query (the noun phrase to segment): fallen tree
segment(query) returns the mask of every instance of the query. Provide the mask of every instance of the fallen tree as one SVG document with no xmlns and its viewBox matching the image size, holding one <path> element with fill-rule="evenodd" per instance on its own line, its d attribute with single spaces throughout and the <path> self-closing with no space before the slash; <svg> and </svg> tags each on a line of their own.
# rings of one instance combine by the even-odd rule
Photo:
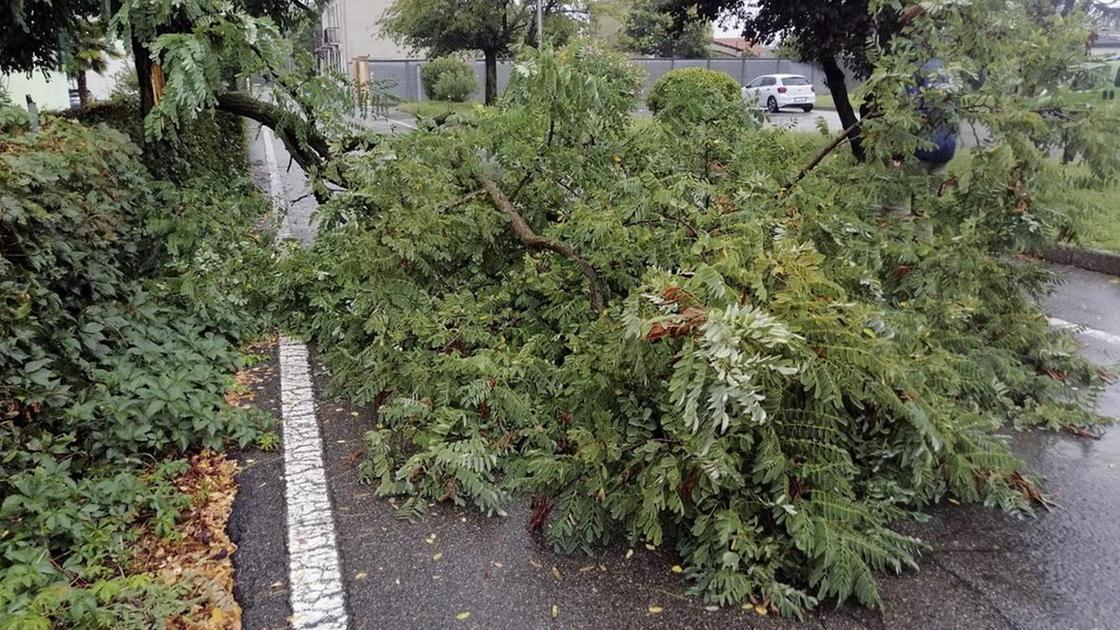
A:
<svg viewBox="0 0 1120 630">
<path fill-rule="evenodd" d="M 1024 64 L 998 61 L 1008 52 L 973 34 L 997 11 L 1008 45 L 1040 37 L 1041 26 L 1001 2 L 983 2 L 932 9 L 905 33 L 915 42 L 882 59 L 871 86 L 881 91 L 877 116 L 863 129 L 869 160 L 859 166 L 815 137 L 761 128 L 737 101 L 674 102 L 652 121 L 630 118 L 640 80 L 626 63 L 589 45 L 532 54 L 517 62 L 502 106 L 339 157 L 336 167 L 351 189 L 322 207 L 322 231 L 316 247 L 284 260 L 274 288 L 289 324 L 314 338 L 340 392 L 379 409 L 378 425 L 366 433 L 362 474 L 383 495 L 410 494 L 409 511 L 442 499 L 496 513 L 514 496 L 532 496 L 532 521 L 557 549 L 571 553 L 622 538 L 676 547 L 695 592 L 722 605 L 756 599 L 781 614 L 797 614 L 824 598 L 879 603 L 874 572 L 915 566 L 923 544 L 890 528 L 893 523 L 948 497 L 1028 514 L 1041 491 L 1006 445 L 1007 426 L 1090 427 L 1102 421 L 1090 411 L 1100 374 L 1077 355 L 1068 334 L 1048 328 L 1032 299 L 1046 290 L 1049 274 L 1016 254 L 1052 240 L 1067 227 L 1063 172 L 1045 153 L 1060 121 L 1038 117 L 1042 83 L 1061 91 L 1067 62 L 1078 57 L 1077 24 L 1048 24 L 1050 43 Z M 948 97 L 944 106 L 981 121 L 996 138 L 944 178 L 913 174 L 911 153 L 924 142 L 921 117 L 901 89 L 929 55 L 989 70 L 986 82 L 959 107 Z M 1109 129 L 1092 111 L 1080 121 L 1085 134 Z M 1102 178 L 1115 168 L 1110 156 L 1088 165 Z"/>
</svg>

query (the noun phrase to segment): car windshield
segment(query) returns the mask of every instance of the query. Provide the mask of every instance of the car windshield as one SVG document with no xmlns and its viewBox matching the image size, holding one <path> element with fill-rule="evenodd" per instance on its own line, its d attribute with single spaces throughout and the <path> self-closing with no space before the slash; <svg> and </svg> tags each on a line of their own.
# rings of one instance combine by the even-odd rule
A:
<svg viewBox="0 0 1120 630">
<path fill-rule="evenodd" d="M 784 85 L 789 86 L 798 86 L 809 85 L 809 82 L 805 78 L 801 77 L 787 77 L 782 80 Z"/>
</svg>

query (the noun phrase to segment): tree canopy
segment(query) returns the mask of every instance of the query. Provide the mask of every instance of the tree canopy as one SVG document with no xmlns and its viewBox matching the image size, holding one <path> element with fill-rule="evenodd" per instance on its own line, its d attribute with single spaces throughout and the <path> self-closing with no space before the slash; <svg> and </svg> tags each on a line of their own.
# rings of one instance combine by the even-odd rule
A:
<svg viewBox="0 0 1120 630">
<path fill-rule="evenodd" d="M 690 20 L 678 27 L 674 23 L 674 19 L 665 0 L 637 0 L 630 8 L 625 21 L 622 44 L 626 49 L 645 55 L 661 57 L 696 58 L 707 58 L 710 53 L 712 30 L 708 23 L 694 20 Z"/>
<path fill-rule="evenodd" d="M 64 46 L 72 33 L 78 33 L 88 19 L 101 14 L 103 3 L 99 0 L 4 0 L 0 15 L 0 73 L 29 72 L 39 69 L 58 69 L 62 66 Z"/>
<path fill-rule="evenodd" d="M 449 2 L 445 0 L 395 0 L 379 23 L 382 30 L 402 43 L 433 57 L 464 51 L 481 51 L 485 60 L 485 103 L 493 103 L 497 95 L 497 60 L 499 56 L 508 56 L 516 45 L 525 41 L 534 17 L 534 5 L 516 0 L 467 0 L 463 2 Z M 550 3 L 549 7 L 555 9 L 556 5 Z"/>
<path fill-rule="evenodd" d="M 681 24 L 690 19 L 721 20 L 741 26 L 745 37 L 753 41 L 794 40 L 803 60 L 821 65 L 843 127 L 853 129 L 850 145 L 857 158 L 864 156 L 856 124 L 859 118 L 849 98 L 847 87 L 847 78 L 864 79 L 870 74 L 877 56 L 888 49 L 891 41 L 914 16 L 926 10 L 920 5 L 906 5 L 905 11 L 896 4 L 874 0 L 761 0 L 751 7 L 737 0 L 666 0 L 666 5 Z M 1055 15 L 1066 16 L 1079 12 L 1106 18 L 1118 11 L 1112 3 L 1093 0 L 1044 0 L 1031 3 L 1026 15 L 1036 18 Z"/>
</svg>

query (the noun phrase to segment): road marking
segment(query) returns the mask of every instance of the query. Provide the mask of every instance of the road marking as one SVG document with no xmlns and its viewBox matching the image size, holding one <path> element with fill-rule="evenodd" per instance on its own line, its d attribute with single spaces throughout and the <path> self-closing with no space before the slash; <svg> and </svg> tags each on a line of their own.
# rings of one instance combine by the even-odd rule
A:
<svg viewBox="0 0 1120 630">
<path fill-rule="evenodd" d="M 348 623 L 333 519 L 322 455 L 322 446 L 316 414 L 306 345 L 283 336 L 280 340 L 280 360 L 286 507 L 287 505 L 290 596 L 292 612 L 291 626 L 297 630 L 345 630 Z"/>
<path fill-rule="evenodd" d="M 297 630 L 346 630 L 348 623 L 332 510 L 323 462 L 323 451 L 316 413 L 307 349 L 303 343 L 281 335 L 279 342 L 283 440 L 290 593 L 289 597 L 292 610 L 291 627 Z M 269 196 L 280 213 L 279 238 L 284 239 L 291 237 L 283 186 L 273 146 L 273 135 L 267 127 L 261 127 L 269 176 Z"/>
<path fill-rule="evenodd" d="M 277 237 L 281 242 L 292 237 L 287 217 L 285 194 L 274 149 L 274 137 L 270 128 L 261 125 L 261 137 L 264 143 L 269 180 L 269 197 L 275 207 L 280 214 L 279 219 L 279 226 L 277 232 Z"/>
<path fill-rule="evenodd" d="M 412 130 L 417 130 L 417 127 L 409 123 L 396 119 L 392 119 L 385 115 L 385 119 L 390 122 L 390 125 L 394 124 L 398 124 Z"/>
<path fill-rule="evenodd" d="M 1120 347 L 1120 336 L 1115 335 L 1079 324 L 1075 324 L 1055 317 L 1048 317 L 1048 323 L 1055 328 L 1067 329 L 1077 334 L 1087 337 L 1095 339 Z"/>
</svg>

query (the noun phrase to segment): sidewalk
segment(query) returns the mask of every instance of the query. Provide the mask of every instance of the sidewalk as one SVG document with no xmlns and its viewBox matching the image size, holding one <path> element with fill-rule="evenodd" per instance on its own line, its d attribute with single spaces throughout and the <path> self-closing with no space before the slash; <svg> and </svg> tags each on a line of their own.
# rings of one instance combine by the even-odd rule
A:
<svg viewBox="0 0 1120 630">
<path fill-rule="evenodd" d="M 538 535 L 526 531 L 526 505 L 515 503 L 505 518 L 486 518 L 475 511 L 440 504 L 415 523 L 396 520 L 389 500 L 376 498 L 371 487 L 358 483 L 356 465 L 361 455 L 361 435 L 374 424 L 373 411 L 326 398 L 326 374 L 312 355 L 312 375 L 350 628 L 728 628 L 1120 628 L 1120 428 L 1095 441 L 1036 431 L 1011 435 L 1016 450 L 1045 481 L 1060 509 L 1025 522 L 982 507 L 943 505 L 934 510 L 929 524 L 902 523 L 899 527 L 926 540 L 933 550 L 920 559 L 921 571 L 880 578 L 887 609 L 880 611 L 823 604 L 801 624 L 757 615 L 752 609 L 710 607 L 686 595 L 687 581 L 670 570 L 676 562 L 670 550 L 616 547 L 593 556 L 557 556 Z M 1094 329 L 1079 336 L 1088 357 L 1107 365 L 1120 362 L 1120 284 L 1106 276 L 1063 267 L 1065 282 L 1045 304 L 1055 318 Z M 241 549 L 235 557 L 238 585 L 288 583 L 283 572 L 262 578 L 260 571 L 285 565 L 283 544 L 255 545 L 256 527 L 270 527 L 285 514 L 271 491 L 240 493 L 237 508 L 240 514 L 268 514 L 268 518 L 242 521 Z M 276 598 L 242 599 L 247 629 L 264 628 L 276 618 Z M 287 203 L 301 196 L 302 173 L 283 171 L 288 161 L 279 142 L 273 146 Z M 1101 401 L 1101 412 L 1120 418 L 1120 385 L 1113 384 Z M 291 216 L 294 234 L 301 223 L 313 231 L 307 207 L 297 204 Z M 255 180 L 268 186 L 267 160 L 253 160 Z M 252 155 L 264 153 L 257 137 Z"/>
</svg>

